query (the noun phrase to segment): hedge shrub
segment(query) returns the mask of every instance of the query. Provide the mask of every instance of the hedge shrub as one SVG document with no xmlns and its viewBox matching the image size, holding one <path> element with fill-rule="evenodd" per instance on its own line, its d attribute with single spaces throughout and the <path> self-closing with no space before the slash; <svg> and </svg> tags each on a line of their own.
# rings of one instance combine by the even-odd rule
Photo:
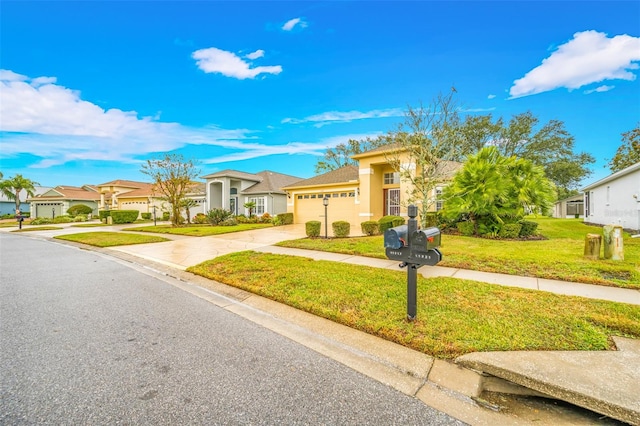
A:
<svg viewBox="0 0 640 426">
<path fill-rule="evenodd" d="M 206 213 L 207 219 L 211 225 L 218 226 L 232 216 L 232 212 L 228 210 L 220 208 L 215 208 L 210 210 Z"/>
<path fill-rule="evenodd" d="M 457 222 L 456 226 L 459 232 L 464 236 L 470 236 L 474 235 L 474 222 L 465 221 L 463 222 Z"/>
<path fill-rule="evenodd" d="M 532 221 L 522 220 L 518 222 L 521 226 L 522 226 L 520 230 L 519 236 L 522 237 L 528 237 L 534 235 L 535 235 L 536 231 L 537 231 L 538 223 Z"/>
<path fill-rule="evenodd" d="M 114 224 L 120 224 L 131 223 L 135 222 L 138 218 L 139 214 L 139 210 L 111 210 L 111 216 Z"/>
<path fill-rule="evenodd" d="M 54 221 L 50 218 L 47 218 L 39 217 L 34 219 L 29 223 L 32 225 L 41 225 L 52 224 L 53 222 Z"/>
<path fill-rule="evenodd" d="M 69 223 L 73 222 L 73 220 L 70 216 L 66 215 L 61 215 L 54 218 L 53 217 L 53 222 L 54 224 Z"/>
<path fill-rule="evenodd" d="M 99 212 L 99 218 L 101 221 L 105 221 L 107 217 L 109 217 L 111 214 L 111 210 L 102 210 L 100 211 Z"/>
<path fill-rule="evenodd" d="M 92 214 L 93 210 L 92 208 L 86 205 L 82 204 L 78 204 L 72 206 L 67 209 L 67 213 L 71 216 L 77 216 L 81 214 L 86 215 Z"/>
<path fill-rule="evenodd" d="M 503 225 L 498 234 L 502 238 L 508 238 L 513 239 L 518 238 L 522 227 L 522 225 L 518 223 L 507 224 Z"/>
<path fill-rule="evenodd" d="M 377 235 L 379 232 L 379 225 L 377 221 L 366 221 L 361 223 L 361 229 L 363 234 L 369 236 Z"/>
<path fill-rule="evenodd" d="M 346 221 L 337 221 L 332 223 L 333 235 L 338 238 L 344 238 L 349 236 L 350 234 L 350 223 Z"/>
<path fill-rule="evenodd" d="M 162 220 L 165 221 L 169 221 L 170 219 L 170 212 L 166 211 L 164 213 L 163 211 Z"/>
<path fill-rule="evenodd" d="M 426 227 L 437 227 L 439 223 L 439 218 L 437 213 L 435 212 L 427 212 L 425 218 L 425 223 Z"/>
<path fill-rule="evenodd" d="M 319 236 L 320 234 L 321 226 L 321 222 L 319 221 L 310 221 L 305 223 L 305 225 L 306 235 L 310 238 L 315 238 Z"/>
<path fill-rule="evenodd" d="M 293 213 L 281 213 L 277 215 L 277 217 L 279 221 L 282 225 L 288 225 L 293 224 L 294 218 Z"/>
<path fill-rule="evenodd" d="M 206 215 L 203 213 L 197 213 L 193 218 L 193 223 L 196 224 L 205 224 L 209 223 L 208 220 L 207 215 Z"/>
<path fill-rule="evenodd" d="M 405 224 L 405 219 L 399 216 L 389 215 L 383 217 L 378 221 L 379 227 L 379 232 L 382 234 L 388 229 Z"/>
<path fill-rule="evenodd" d="M 152 213 L 141 213 L 141 218 L 145 220 L 150 220 L 152 215 Z"/>
</svg>

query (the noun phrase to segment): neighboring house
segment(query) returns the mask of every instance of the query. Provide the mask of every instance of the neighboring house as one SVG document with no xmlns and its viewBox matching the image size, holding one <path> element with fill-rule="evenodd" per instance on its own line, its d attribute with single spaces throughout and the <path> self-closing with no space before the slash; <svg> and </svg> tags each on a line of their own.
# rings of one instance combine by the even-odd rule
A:
<svg viewBox="0 0 640 426">
<path fill-rule="evenodd" d="M 57 186 L 48 190 L 43 193 L 27 199 L 30 204 L 30 216 L 33 218 L 39 217 L 44 218 L 52 218 L 57 216 L 66 215 L 69 208 L 74 205 L 81 204 L 89 206 L 93 209 L 93 214 L 98 214 L 98 201 L 100 198 L 97 187 L 90 185 L 85 185 L 81 187 L 69 186 Z"/>
<path fill-rule="evenodd" d="M 329 198 L 327 209 L 327 220 L 331 222 L 343 220 L 355 225 L 367 220 L 377 220 L 386 215 L 406 216 L 408 204 L 407 195 L 411 190 L 410 183 L 401 180 L 400 175 L 389 163 L 388 156 L 393 152 L 391 147 L 387 146 L 352 156 L 358 161 L 358 166 L 347 166 L 288 186 L 284 188 L 288 193 L 288 211 L 294 213 L 294 223 L 304 223 L 311 220 L 320 220 L 324 215 L 323 198 Z M 462 164 L 453 162 L 444 162 L 443 176 L 449 180 Z M 437 186 L 432 194 L 433 210 L 440 210 L 443 204 L 438 199 L 443 187 Z M 417 169 L 408 164 L 408 157 L 403 163 L 403 167 Z"/>
<path fill-rule="evenodd" d="M 555 218 L 579 218 L 584 216 L 584 194 L 579 194 L 556 202 L 554 207 L 553 216 Z"/>
<path fill-rule="evenodd" d="M 8 215 L 15 215 L 16 211 L 16 205 L 15 200 L 11 200 L 4 194 L 0 192 L 0 216 Z M 21 204 L 21 212 L 30 212 L 30 202 L 27 194 L 25 190 L 23 190 L 19 193 L 19 197 Z M 35 186 L 34 196 L 38 196 L 52 189 L 48 187 Z"/>
<path fill-rule="evenodd" d="M 600 225 L 620 225 L 625 229 L 638 232 L 640 228 L 640 162 L 619 171 L 584 188 L 585 222 Z"/>
<path fill-rule="evenodd" d="M 137 210 L 141 213 L 153 213 L 155 208 L 156 215 L 161 218 L 162 212 L 171 211 L 169 207 L 154 190 L 154 185 L 149 183 L 125 180 L 114 180 L 96 186 L 99 193 L 99 210 Z M 197 205 L 189 209 L 192 217 L 198 213 L 204 212 L 204 185 L 201 183 L 194 183 L 194 190 L 186 196 L 195 200 Z"/>
<path fill-rule="evenodd" d="M 205 212 L 214 209 L 225 209 L 236 215 L 243 214 L 248 215 L 249 211 L 244 207 L 244 203 L 255 202 L 255 207 L 252 213 L 259 216 L 269 212 L 271 216 L 287 212 L 287 193 L 281 188 L 303 179 L 294 176 L 268 171 L 253 174 L 232 170 L 224 170 L 201 177 L 206 180 L 206 201 Z"/>
</svg>

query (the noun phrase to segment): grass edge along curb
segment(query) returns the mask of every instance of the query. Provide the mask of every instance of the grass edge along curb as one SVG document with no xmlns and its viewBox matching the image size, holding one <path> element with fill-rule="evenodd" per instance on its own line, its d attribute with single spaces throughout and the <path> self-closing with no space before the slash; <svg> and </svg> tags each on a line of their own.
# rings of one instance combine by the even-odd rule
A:
<svg viewBox="0 0 640 426">
<path fill-rule="evenodd" d="M 507 287 L 453 278 L 418 278 L 418 313 L 416 322 L 406 322 L 406 274 L 401 272 L 293 256 L 245 251 L 222 256 L 188 268 L 189 272 L 248 291 L 439 358 L 453 358 L 469 352 L 527 350 L 612 350 L 611 335 L 640 338 L 640 306 L 568 296 L 533 290 Z"/>
</svg>

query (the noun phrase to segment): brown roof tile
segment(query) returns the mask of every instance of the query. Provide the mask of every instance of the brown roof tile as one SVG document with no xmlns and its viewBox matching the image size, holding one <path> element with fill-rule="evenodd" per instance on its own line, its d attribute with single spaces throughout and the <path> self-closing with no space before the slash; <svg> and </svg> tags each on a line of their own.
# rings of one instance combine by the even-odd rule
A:
<svg viewBox="0 0 640 426">
<path fill-rule="evenodd" d="M 310 178 L 305 180 L 299 181 L 294 184 L 284 187 L 286 189 L 311 186 L 328 185 L 342 183 L 356 182 L 359 181 L 359 171 L 358 167 L 351 165 L 347 165 L 335 170 Z"/>
</svg>

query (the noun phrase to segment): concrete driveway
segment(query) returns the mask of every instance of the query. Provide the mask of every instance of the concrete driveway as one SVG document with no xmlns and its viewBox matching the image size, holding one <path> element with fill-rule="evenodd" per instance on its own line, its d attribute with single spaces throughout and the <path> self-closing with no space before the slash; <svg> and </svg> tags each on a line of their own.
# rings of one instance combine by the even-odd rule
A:
<svg viewBox="0 0 640 426">
<path fill-rule="evenodd" d="M 251 250 L 270 245 L 286 240 L 297 239 L 306 237 L 305 224 L 295 224 L 219 235 L 215 236 L 181 238 L 166 242 L 114 247 L 110 250 L 119 251 L 165 264 L 183 270 L 189 267 L 218 256 L 240 251 Z"/>
</svg>

